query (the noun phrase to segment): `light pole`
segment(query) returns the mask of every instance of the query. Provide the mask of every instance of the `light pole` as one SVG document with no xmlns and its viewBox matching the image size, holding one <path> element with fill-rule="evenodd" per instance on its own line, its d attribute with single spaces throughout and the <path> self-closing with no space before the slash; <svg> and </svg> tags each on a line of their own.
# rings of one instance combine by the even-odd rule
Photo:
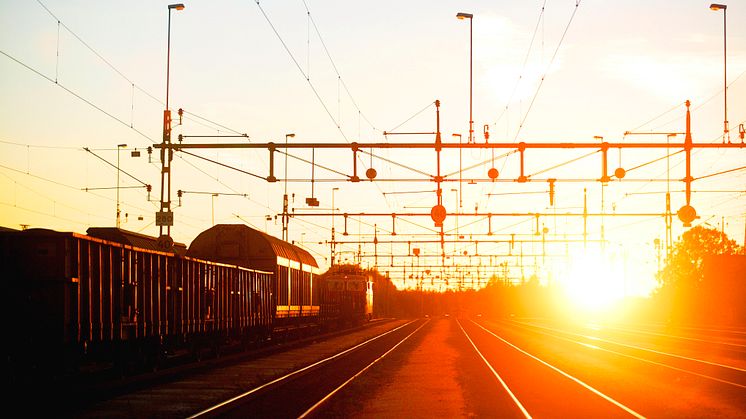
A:
<svg viewBox="0 0 746 419">
<path fill-rule="evenodd" d="M 171 15 L 171 10 L 175 9 L 178 10 L 182 10 L 185 8 L 184 4 L 178 3 L 180 4 L 174 4 L 168 5 L 168 29 L 167 52 L 167 69 L 166 94 L 166 110 L 169 110 L 169 87 L 170 65 L 170 37 Z"/>
<path fill-rule="evenodd" d="M 459 138 L 459 177 L 458 200 L 458 208 L 463 208 L 462 201 L 462 181 L 463 183 L 462 174 L 462 135 L 455 133 L 451 136 Z"/>
<path fill-rule="evenodd" d="M 289 217 L 288 208 L 289 202 L 288 202 L 287 179 L 288 173 L 287 169 L 288 163 L 288 138 L 295 138 L 295 133 L 289 133 L 285 135 L 285 157 L 284 180 L 283 211 L 283 240 L 288 241 L 288 229 Z"/>
<path fill-rule="evenodd" d="M 120 150 L 127 147 L 127 144 L 117 144 L 117 177 L 116 200 L 116 227 L 120 228 L 121 223 L 120 221 L 121 217 L 120 204 L 120 168 L 119 170 L 120 164 Z"/>
<path fill-rule="evenodd" d="M 215 225 L 214 216 L 214 205 L 215 199 L 218 195 L 218 193 L 213 193 L 211 197 L 212 202 L 211 215 L 211 219 L 213 227 Z"/>
<path fill-rule="evenodd" d="M 473 14 L 460 12 L 461 13 L 457 13 L 456 17 L 461 20 L 465 19 L 469 19 L 470 25 L 470 85 L 469 89 L 470 89 L 469 95 L 470 99 L 469 122 L 469 144 L 473 143 L 473 127 L 472 104 L 472 77 L 473 71 L 472 48 L 473 42 L 472 44 L 473 35 L 472 27 L 473 21 Z"/>
<path fill-rule="evenodd" d="M 725 142 L 727 136 L 727 140 L 730 144 L 729 128 L 728 126 L 727 109 L 727 43 L 726 30 L 727 22 L 726 17 L 727 5 L 723 4 L 711 4 L 710 9 L 714 11 L 723 10 L 723 20 L 724 22 L 723 27 L 724 63 L 724 131 L 723 142 Z"/>
<path fill-rule="evenodd" d="M 335 221 L 334 223 L 335 216 L 335 212 L 334 193 L 340 189 L 336 187 L 332 189 L 332 217 L 331 240 L 331 265 L 333 266 L 335 263 Z"/>
<path fill-rule="evenodd" d="M 161 173 L 161 192 L 160 209 L 156 214 L 156 225 L 159 227 L 160 233 L 158 244 L 160 248 L 167 250 L 171 248 L 173 244 L 170 234 L 170 228 L 173 224 L 173 213 L 171 209 L 171 164 L 173 151 L 164 147 L 161 151 L 161 160 L 162 164 Z M 167 59 L 166 84 L 166 95 L 165 108 L 163 118 L 163 146 L 171 145 L 171 113 L 169 107 L 170 62 L 170 41 L 171 11 L 174 9 L 179 10 L 183 10 L 185 6 L 181 3 L 168 5 Z"/>
<path fill-rule="evenodd" d="M 455 220 L 456 224 L 457 242 L 460 237 L 459 232 L 459 214 L 460 212 L 458 206 L 456 209 L 456 215 Z M 454 192 L 455 196 L 459 194 L 459 190 L 451 188 L 451 192 Z M 456 245 L 454 245 L 454 252 L 456 249 Z"/>
</svg>

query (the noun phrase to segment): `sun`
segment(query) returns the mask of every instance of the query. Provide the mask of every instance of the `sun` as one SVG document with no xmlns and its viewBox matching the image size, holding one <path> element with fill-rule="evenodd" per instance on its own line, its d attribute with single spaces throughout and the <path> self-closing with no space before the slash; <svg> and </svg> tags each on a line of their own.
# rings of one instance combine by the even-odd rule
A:
<svg viewBox="0 0 746 419">
<path fill-rule="evenodd" d="M 577 309 L 594 312 L 602 311 L 611 308 L 626 295 L 625 283 L 623 270 L 615 260 L 600 252 L 594 251 L 585 251 L 575 255 L 572 259 L 570 267 L 562 282 L 565 295 L 571 305 Z"/>
</svg>

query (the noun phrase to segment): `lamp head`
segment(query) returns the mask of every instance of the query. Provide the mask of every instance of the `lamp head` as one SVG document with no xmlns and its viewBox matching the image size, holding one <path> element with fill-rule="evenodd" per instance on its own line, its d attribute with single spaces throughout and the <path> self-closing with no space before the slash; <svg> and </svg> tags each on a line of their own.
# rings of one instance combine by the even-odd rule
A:
<svg viewBox="0 0 746 419">
<path fill-rule="evenodd" d="M 295 136 L 295 134 L 293 133 L 289 133 L 291 134 L 286 134 L 286 137 L 290 138 L 294 138 Z"/>
<path fill-rule="evenodd" d="M 710 7 L 710 9 L 715 11 L 720 10 L 725 10 L 727 9 L 727 5 L 721 4 L 711 4 Z"/>
<path fill-rule="evenodd" d="M 461 13 L 457 13 L 456 17 L 461 20 L 466 19 L 473 19 L 473 14 L 460 12 Z"/>
<path fill-rule="evenodd" d="M 176 4 L 172 4 L 168 5 L 168 9 L 171 9 L 182 10 L 185 8 L 184 4 L 180 3 Z"/>
</svg>

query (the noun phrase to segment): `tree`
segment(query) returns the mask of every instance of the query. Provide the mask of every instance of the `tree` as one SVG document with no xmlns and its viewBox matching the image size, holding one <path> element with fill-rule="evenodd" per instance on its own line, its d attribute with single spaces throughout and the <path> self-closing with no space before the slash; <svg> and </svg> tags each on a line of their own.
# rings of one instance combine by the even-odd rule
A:
<svg viewBox="0 0 746 419">
<path fill-rule="evenodd" d="M 660 286 L 656 294 L 657 300 L 660 304 L 659 309 L 671 320 L 692 320 L 697 317 L 706 301 L 702 301 L 703 291 L 707 286 L 705 275 L 705 260 L 708 256 L 719 255 L 735 255 L 744 251 L 734 240 L 730 240 L 725 233 L 718 230 L 701 226 L 697 226 L 684 233 L 676 243 L 666 259 L 664 268 L 657 275 Z"/>
<path fill-rule="evenodd" d="M 664 267 L 657 275 L 662 288 L 684 286 L 698 286 L 704 279 L 703 263 L 706 256 L 713 255 L 730 255 L 739 254 L 743 249 L 733 240 L 729 239 L 726 234 L 716 229 L 697 226 L 685 232 L 674 246 L 671 253 L 667 256 Z"/>
</svg>

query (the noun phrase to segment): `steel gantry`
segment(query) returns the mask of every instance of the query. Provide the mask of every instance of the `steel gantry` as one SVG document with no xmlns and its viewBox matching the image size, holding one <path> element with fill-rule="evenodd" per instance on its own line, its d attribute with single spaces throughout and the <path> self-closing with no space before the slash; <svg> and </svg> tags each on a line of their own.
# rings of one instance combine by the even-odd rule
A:
<svg viewBox="0 0 746 419">
<path fill-rule="evenodd" d="M 697 217 L 696 211 L 691 205 L 691 185 L 694 179 L 691 174 L 692 161 L 691 153 L 694 149 L 717 148 L 745 148 L 745 143 L 694 143 L 691 136 L 689 101 L 687 101 L 685 142 L 604 142 L 598 143 L 576 142 L 529 142 L 509 143 L 489 142 L 486 138 L 483 143 L 446 143 L 441 140 L 439 114 L 437 120 L 437 128 L 434 142 L 405 142 L 397 143 L 381 142 L 359 143 L 316 142 L 312 143 L 184 143 L 184 139 L 207 136 L 179 135 L 179 143 L 170 142 L 170 135 L 164 135 L 164 142 L 153 147 L 161 150 L 162 169 L 163 176 L 168 178 L 168 182 L 162 182 L 161 203 L 161 212 L 171 207 L 170 187 L 164 187 L 170 183 L 171 171 L 170 164 L 172 152 L 199 149 L 266 149 L 269 154 L 269 173 L 264 179 L 268 182 L 278 182 L 274 169 L 275 154 L 278 150 L 303 149 L 319 150 L 330 149 L 347 149 L 352 151 L 352 173 L 340 178 L 322 180 L 330 182 L 362 182 L 358 172 L 358 154 L 364 149 L 376 150 L 380 149 L 395 150 L 435 150 L 436 156 L 437 172 L 421 178 L 401 179 L 387 179 L 389 181 L 416 182 L 420 181 L 435 182 L 438 186 L 436 193 L 437 199 L 429 214 L 438 228 L 448 214 L 442 204 L 442 182 L 512 182 L 525 183 L 533 181 L 549 182 L 552 194 L 555 182 L 580 182 L 597 181 L 603 183 L 623 179 L 627 172 L 620 166 L 611 175 L 608 170 L 608 149 L 681 149 L 685 153 L 686 175 L 681 181 L 685 184 L 686 204 L 676 212 L 686 227 Z M 533 149 L 590 149 L 600 151 L 602 156 L 600 177 L 594 179 L 534 179 L 526 175 L 524 162 L 527 150 Z M 441 152 L 448 149 L 479 149 L 484 150 L 507 149 L 519 154 L 520 162 L 520 171 L 518 177 L 511 179 L 497 179 L 497 172 L 490 169 L 485 178 L 458 179 L 445 176 L 440 173 Z M 386 179 L 377 179 L 377 172 L 369 169 L 366 174 L 368 181 L 387 181 Z M 323 181 L 318 179 L 283 179 L 296 182 Z M 492 216 L 497 214 L 483 213 L 463 215 Z M 649 182 L 657 179 L 638 179 L 637 181 Z M 167 222 L 173 225 L 172 214 Z M 636 179 L 628 179 L 624 182 L 634 182 Z M 234 137 L 232 136 L 209 136 L 213 137 Z M 436 104 L 439 113 L 439 100 Z M 411 214 L 417 216 L 423 214 Z M 374 214 L 363 214 L 369 216 Z"/>
<path fill-rule="evenodd" d="M 686 228 L 699 216 L 691 204 L 692 182 L 696 180 L 692 175 L 692 151 L 696 149 L 742 149 L 746 147 L 745 143 L 696 143 L 692 140 L 690 102 L 686 101 L 686 127 L 684 142 L 671 142 L 670 138 L 678 133 L 669 133 L 667 142 L 520 142 L 516 143 L 490 142 L 487 134 L 483 142 L 442 142 L 440 130 L 440 103 L 436 100 L 436 131 L 426 133 L 388 133 L 384 134 L 423 134 L 434 135 L 434 142 L 353 142 L 349 143 L 329 142 L 286 143 L 187 143 L 183 141 L 192 138 L 216 137 L 220 138 L 237 136 L 199 136 L 179 135 L 177 144 L 171 141 L 170 124 L 166 116 L 164 142 L 153 147 L 160 150 L 162 163 L 161 208 L 156 217 L 156 224 L 162 228 L 162 236 L 168 236 L 174 219 L 171 210 L 171 160 L 174 152 L 190 153 L 186 150 L 213 149 L 262 149 L 268 151 L 269 167 L 266 176 L 253 175 L 271 183 L 280 182 L 436 182 L 435 201 L 429 212 L 356 212 L 324 211 L 316 212 L 290 213 L 287 205 L 283 206 L 282 220 L 285 233 L 290 217 L 343 217 L 345 222 L 344 236 L 347 232 L 347 218 L 352 217 L 389 217 L 392 223 L 392 235 L 396 234 L 396 220 L 400 217 L 430 217 L 435 227 L 440 228 L 439 241 L 442 249 L 446 242 L 443 224 L 446 217 L 480 217 L 486 219 L 489 225 L 487 235 L 492 234 L 492 217 L 535 217 L 537 233 L 540 217 L 582 217 L 585 223 L 589 217 L 621 216 L 626 217 L 665 217 L 668 231 L 671 227 L 670 195 L 667 195 L 665 212 L 615 213 L 589 212 L 585 202 L 583 212 L 562 213 L 542 212 L 517 212 L 503 213 L 484 211 L 447 211 L 443 204 L 442 182 L 504 182 L 519 183 L 542 182 L 548 184 L 550 205 L 554 206 L 555 184 L 563 182 L 599 182 L 604 185 L 614 181 L 635 182 L 668 182 L 668 179 L 631 179 L 626 177 L 630 170 L 619 167 L 610 173 L 608 162 L 608 150 L 615 149 L 653 149 L 676 150 L 684 153 L 685 165 L 685 177 L 676 180 L 684 183 L 685 204 L 675 212 Z M 525 172 L 525 161 L 529 150 L 545 150 L 578 149 L 592 150 L 601 154 L 600 171 L 598 177 L 588 178 L 538 178 Z M 337 169 L 324 168 L 339 176 L 334 178 L 288 179 L 277 179 L 275 171 L 276 152 L 288 157 L 289 150 L 309 149 L 314 153 L 318 150 L 351 150 L 351 172 Z M 507 178 L 498 178 L 500 174 L 495 167 L 489 167 L 484 177 L 462 178 L 462 166 L 457 173 L 441 174 L 441 153 L 445 150 L 492 150 L 492 161 L 494 166 L 494 150 L 509 150 L 505 155 L 517 154 L 519 159 L 519 172 L 517 177 Z M 373 150 L 431 150 L 435 152 L 435 174 L 417 170 L 420 177 L 379 179 L 378 173 L 372 166 L 365 171 L 365 179 L 361 179 L 358 169 L 358 161 L 362 152 L 391 164 L 397 163 L 373 154 Z M 164 239 L 162 243 L 167 246 L 171 241 Z M 584 241 L 588 233 L 584 224 Z M 340 243 L 332 239 L 332 246 Z M 444 251 L 440 256 L 445 257 Z"/>
</svg>

